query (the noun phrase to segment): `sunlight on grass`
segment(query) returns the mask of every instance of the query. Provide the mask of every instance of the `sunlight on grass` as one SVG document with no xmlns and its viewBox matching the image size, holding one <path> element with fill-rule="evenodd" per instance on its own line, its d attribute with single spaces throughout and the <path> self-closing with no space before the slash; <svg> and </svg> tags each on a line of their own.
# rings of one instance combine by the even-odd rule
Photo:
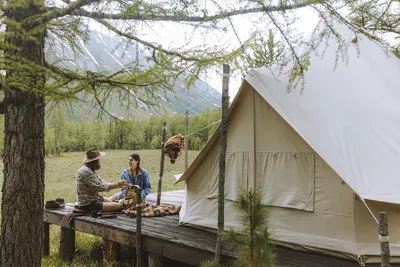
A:
<svg viewBox="0 0 400 267">
<path fill-rule="evenodd" d="M 85 152 L 73 152 L 71 153 L 65 153 L 60 157 L 48 157 L 45 159 L 46 163 L 45 182 L 45 200 L 55 199 L 59 197 L 64 198 L 66 202 L 76 202 L 75 188 L 75 175 L 77 171 L 82 165 L 82 161 L 85 156 Z M 50 257 L 45 257 L 42 261 L 42 266 L 46 267 L 83 266 L 88 267 L 95 266 L 99 266 L 100 263 L 95 260 L 101 254 L 102 238 L 78 232 L 76 232 L 76 253 L 74 261 L 69 264 L 64 263 L 58 259 L 59 251 L 60 227 L 55 225 L 51 225 L 50 230 Z M 133 153 L 138 153 L 141 158 L 141 166 L 149 172 L 150 176 L 152 189 L 151 193 L 156 193 L 159 176 L 161 154 L 160 150 L 141 150 L 137 151 L 125 150 L 113 150 L 104 152 L 108 153 L 103 160 L 102 167 L 98 172 L 103 179 L 108 182 L 114 182 L 120 180 L 121 172 L 128 167 L 127 157 Z M 182 173 L 184 170 L 184 158 L 183 153 L 177 160 L 175 164 L 171 164 L 168 157 L 165 157 L 165 163 L 163 179 L 163 191 L 179 190 L 184 188 L 184 184 L 173 185 L 176 181 L 173 175 Z M 200 151 L 189 151 L 189 165 L 194 159 Z M 0 186 L 2 185 L 3 179 L 3 163 L 1 160 L 0 165 Z M 105 196 L 110 196 L 119 190 L 115 189 L 108 192 L 100 193 Z"/>
</svg>

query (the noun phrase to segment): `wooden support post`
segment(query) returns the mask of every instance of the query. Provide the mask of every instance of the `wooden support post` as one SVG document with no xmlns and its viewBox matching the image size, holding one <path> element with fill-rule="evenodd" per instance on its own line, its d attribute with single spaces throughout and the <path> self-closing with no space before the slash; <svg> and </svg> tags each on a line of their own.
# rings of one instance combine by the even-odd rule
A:
<svg viewBox="0 0 400 267">
<path fill-rule="evenodd" d="M 226 157 L 227 139 L 227 125 L 228 121 L 229 101 L 229 78 L 230 66 L 227 64 L 223 64 L 223 74 L 222 97 L 222 114 L 220 130 L 221 131 L 220 138 L 220 146 L 219 169 L 218 199 L 218 220 L 217 224 L 218 228 L 217 233 L 217 238 L 215 254 L 216 260 L 221 267 L 222 236 L 224 228 L 224 196 L 225 174 Z"/>
<path fill-rule="evenodd" d="M 120 244 L 116 242 L 110 241 L 103 238 L 104 245 L 103 250 L 103 257 L 105 265 L 110 264 L 108 263 L 119 262 L 120 260 Z"/>
<path fill-rule="evenodd" d="M 384 212 L 380 212 L 378 216 L 379 228 L 379 238 L 381 249 L 381 267 L 389 267 L 391 266 L 390 257 L 389 238 L 388 233 L 388 223 L 387 214 Z"/>
<path fill-rule="evenodd" d="M 188 124 L 189 118 L 188 111 L 186 111 L 185 120 L 185 152 L 184 157 L 185 171 L 188 167 L 188 148 L 189 144 L 188 135 Z"/>
<path fill-rule="evenodd" d="M 143 267 L 143 261 L 142 246 L 141 227 L 142 222 L 141 217 L 142 206 L 141 193 L 141 189 L 137 187 L 136 192 L 136 258 L 137 262 L 136 266 L 139 267 Z"/>
<path fill-rule="evenodd" d="M 148 267 L 161 267 L 163 266 L 162 261 L 162 256 L 150 253 L 148 255 Z"/>
<path fill-rule="evenodd" d="M 128 245 L 120 244 L 120 265 L 125 266 L 136 266 L 136 248 L 133 247 Z"/>
<path fill-rule="evenodd" d="M 42 254 L 44 257 L 48 257 L 50 254 L 50 224 L 46 222 L 44 222 L 43 225 L 43 241 L 42 250 L 43 248 Z"/>
<path fill-rule="evenodd" d="M 162 186 L 162 182 L 164 167 L 165 156 L 164 151 L 164 146 L 166 139 L 166 135 L 167 131 L 166 126 L 166 122 L 163 123 L 162 134 L 162 138 L 161 151 L 160 170 L 159 180 L 158 184 L 157 199 L 157 205 L 160 205 L 161 197 Z"/>
<path fill-rule="evenodd" d="M 62 260 L 67 262 L 71 262 L 73 260 L 75 251 L 75 231 L 64 227 L 61 227 L 60 242 L 60 248 L 59 255 Z"/>
</svg>

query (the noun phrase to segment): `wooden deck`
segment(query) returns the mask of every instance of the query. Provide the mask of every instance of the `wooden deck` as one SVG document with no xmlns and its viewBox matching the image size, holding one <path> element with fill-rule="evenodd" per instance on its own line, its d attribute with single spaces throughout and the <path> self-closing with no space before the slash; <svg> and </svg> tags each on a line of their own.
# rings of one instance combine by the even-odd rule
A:
<svg viewBox="0 0 400 267">
<path fill-rule="evenodd" d="M 216 235 L 211 232 L 184 226 L 178 226 L 178 215 L 168 215 L 161 217 L 142 217 L 142 245 L 144 250 L 148 253 L 159 255 L 163 257 L 194 266 L 198 266 L 200 262 L 213 257 L 214 254 Z M 73 230 L 82 232 L 102 237 L 107 240 L 126 245 L 131 247 L 135 247 L 136 241 L 136 219 L 128 217 L 124 214 L 120 214 L 115 218 L 104 219 L 98 218 L 93 218 L 88 216 L 78 217 L 74 218 L 74 226 L 70 227 L 65 220 L 65 215 L 73 208 L 72 204 L 67 204 L 65 208 L 53 210 L 44 210 L 45 231 L 48 231 L 48 224 L 53 224 L 61 226 L 63 230 L 74 234 Z M 326 266 L 331 267 L 337 266 L 344 267 L 354 267 L 360 265 L 357 263 L 332 257 L 297 251 L 284 248 L 278 248 L 277 253 L 276 266 L 285 267 L 293 266 L 302 267 Z M 184 193 L 182 189 L 178 191 L 166 192 L 162 194 L 162 203 L 175 204 L 181 204 L 183 199 Z M 155 202 L 156 198 L 155 194 L 150 194 L 145 202 Z M 229 261 L 233 255 L 227 251 L 223 251 L 225 260 Z M 74 238 L 72 238 L 69 242 L 74 242 Z"/>
</svg>

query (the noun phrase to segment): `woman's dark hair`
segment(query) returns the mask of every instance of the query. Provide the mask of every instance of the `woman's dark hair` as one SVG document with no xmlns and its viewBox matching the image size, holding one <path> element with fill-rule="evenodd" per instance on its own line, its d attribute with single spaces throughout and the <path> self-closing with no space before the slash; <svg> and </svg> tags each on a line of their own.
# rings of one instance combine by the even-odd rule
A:
<svg viewBox="0 0 400 267">
<path fill-rule="evenodd" d="M 93 171 L 98 170 L 100 169 L 99 160 L 94 160 L 96 161 L 92 161 L 90 162 L 84 164 Z"/>
<path fill-rule="evenodd" d="M 130 157 L 138 162 L 137 165 L 136 169 L 136 173 L 137 175 L 140 169 L 141 171 L 140 164 L 140 158 L 139 154 L 132 154 L 128 157 Z"/>
</svg>

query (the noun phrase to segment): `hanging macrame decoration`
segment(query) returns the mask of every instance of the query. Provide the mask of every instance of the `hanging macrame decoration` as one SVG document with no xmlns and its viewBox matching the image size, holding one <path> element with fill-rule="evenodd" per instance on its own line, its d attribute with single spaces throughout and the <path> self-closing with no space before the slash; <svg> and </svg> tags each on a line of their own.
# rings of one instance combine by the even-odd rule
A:
<svg viewBox="0 0 400 267">
<path fill-rule="evenodd" d="M 181 155 L 184 148 L 185 143 L 184 136 L 181 134 L 179 134 L 172 137 L 167 140 L 164 146 L 164 152 L 170 159 L 170 161 L 173 165 L 180 154 Z"/>
</svg>

